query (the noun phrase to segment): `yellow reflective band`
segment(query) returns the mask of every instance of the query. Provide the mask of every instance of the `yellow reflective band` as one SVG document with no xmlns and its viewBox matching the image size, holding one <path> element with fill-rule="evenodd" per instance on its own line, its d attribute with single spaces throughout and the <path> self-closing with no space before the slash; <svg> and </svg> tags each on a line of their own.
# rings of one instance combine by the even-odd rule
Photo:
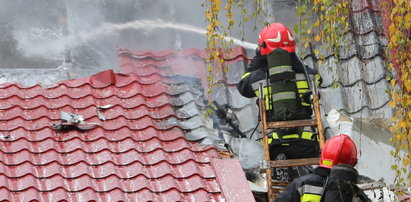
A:
<svg viewBox="0 0 411 202">
<path fill-rule="evenodd" d="M 271 92 L 271 86 L 267 87 L 264 87 L 263 91 L 265 96 L 265 102 L 266 100 L 265 106 L 266 104 L 266 109 L 268 110 L 272 109 L 272 107 L 270 103 L 270 100 L 268 96 L 269 92 Z M 257 90 L 255 90 L 255 93 L 258 98 L 259 96 L 259 91 Z"/>
<path fill-rule="evenodd" d="M 251 74 L 251 72 L 248 72 L 244 73 L 241 77 L 242 80 L 244 78 Z"/>
<path fill-rule="evenodd" d="M 270 100 L 268 96 L 267 95 L 265 100 L 266 102 L 266 108 L 267 110 L 271 110 L 272 108 L 271 103 L 270 105 Z"/>
<path fill-rule="evenodd" d="M 323 160 L 322 163 L 323 165 L 332 166 L 333 165 L 333 161 L 327 160 Z"/>
<path fill-rule="evenodd" d="M 284 134 L 283 139 L 292 139 L 299 138 L 299 135 L 297 134 L 288 134 L 290 135 L 285 135 Z"/>
<path fill-rule="evenodd" d="M 303 139 L 310 140 L 314 140 L 313 137 L 313 133 L 311 132 L 303 131 L 301 138 Z M 298 134 L 288 134 L 290 135 L 285 135 L 281 138 L 284 139 L 296 139 L 300 137 Z M 279 137 L 277 133 L 276 132 L 272 132 L 274 133 L 271 133 L 271 137 L 268 138 L 268 144 L 271 144 L 272 140 L 275 139 L 279 139 Z"/>
<path fill-rule="evenodd" d="M 303 102 L 300 104 L 304 107 L 307 107 L 312 106 L 310 104 Z"/>
<path fill-rule="evenodd" d="M 324 189 L 322 186 L 317 186 L 306 184 L 301 187 L 298 188 L 298 191 L 301 196 L 300 199 L 300 201 L 309 202 L 319 202 Z"/>
<path fill-rule="evenodd" d="M 308 83 L 308 82 L 304 80 L 305 81 L 299 81 L 295 82 L 297 83 L 297 88 L 300 89 L 308 89 L 309 88 Z"/>
<path fill-rule="evenodd" d="M 321 199 L 321 195 L 309 194 L 305 194 L 301 196 L 300 201 L 303 202 L 319 202 Z"/>
<path fill-rule="evenodd" d="M 313 133 L 312 132 L 308 132 L 304 131 L 302 134 L 302 139 L 304 139 L 313 140 L 312 135 L 313 137 Z"/>
<path fill-rule="evenodd" d="M 303 94 L 307 92 L 309 90 L 308 83 L 308 82 L 304 80 L 305 81 L 299 81 L 295 83 L 297 83 L 298 93 L 301 99 L 302 100 Z M 308 103 L 307 103 L 302 101 L 301 103 L 302 106 L 307 107 L 312 105 Z"/>
</svg>

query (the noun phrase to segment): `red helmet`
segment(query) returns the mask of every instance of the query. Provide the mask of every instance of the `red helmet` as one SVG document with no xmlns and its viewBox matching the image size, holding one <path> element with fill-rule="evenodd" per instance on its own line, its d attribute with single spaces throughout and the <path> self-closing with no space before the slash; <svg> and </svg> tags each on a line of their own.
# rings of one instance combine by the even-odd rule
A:
<svg viewBox="0 0 411 202">
<path fill-rule="evenodd" d="M 321 153 L 320 166 L 323 167 L 330 168 L 335 165 L 340 164 L 347 164 L 355 166 L 357 162 L 357 149 L 355 144 L 349 136 L 344 134 L 342 134 L 333 137 L 326 142 L 323 148 Z"/>
<path fill-rule="evenodd" d="M 262 55 L 267 55 L 272 51 L 277 48 L 281 48 L 291 53 L 295 52 L 295 42 L 292 33 L 287 27 L 280 23 L 272 23 L 261 30 L 259 37 L 258 42 L 260 49 Z"/>
</svg>

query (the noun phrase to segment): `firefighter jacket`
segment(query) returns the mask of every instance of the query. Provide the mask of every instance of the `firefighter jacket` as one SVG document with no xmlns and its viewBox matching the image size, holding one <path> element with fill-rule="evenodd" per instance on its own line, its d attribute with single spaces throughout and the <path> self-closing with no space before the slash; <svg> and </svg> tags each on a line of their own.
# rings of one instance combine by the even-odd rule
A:
<svg viewBox="0 0 411 202">
<path fill-rule="evenodd" d="M 286 188 L 279 196 L 274 202 L 318 202 L 321 200 L 321 196 L 323 192 L 324 188 L 323 188 L 326 180 L 330 173 L 330 169 L 321 167 L 318 167 L 314 169 L 313 173 L 300 177 L 296 179 L 289 185 Z"/>
<path fill-rule="evenodd" d="M 248 69 L 242 76 L 241 79 L 237 85 L 237 88 L 240 94 L 248 98 L 258 97 L 258 88 L 261 82 L 266 99 L 266 107 L 269 111 L 272 107 L 269 101 L 269 96 L 267 96 L 272 90 L 276 90 L 270 88 L 269 72 L 268 68 L 267 55 L 261 55 L 259 51 L 257 51 L 256 54 L 252 60 Z M 304 68 L 306 68 L 311 77 L 315 75 L 316 71 L 302 64 L 295 53 L 289 53 L 291 64 L 292 71 L 296 72 L 295 73 L 295 79 L 298 91 L 299 100 L 301 101 L 302 109 L 307 115 L 307 116 L 311 116 L 312 112 L 311 107 L 311 103 L 306 93 L 310 91 Z"/>
<path fill-rule="evenodd" d="M 298 119 L 306 119 L 311 118 L 312 112 L 310 101 L 307 101 L 302 98 L 310 89 L 305 75 L 304 64 L 302 64 L 295 53 L 282 52 L 280 50 L 279 54 L 283 54 L 276 58 L 279 58 L 280 64 L 274 66 L 279 68 L 268 68 L 268 63 L 267 56 L 260 54 L 258 50 L 251 62 L 247 72 L 244 73 L 240 81 L 237 85 L 238 90 L 242 96 L 250 98 L 258 96 L 259 85 L 262 85 L 266 100 L 267 118 L 268 121 L 276 121 L 271 119 L 270 114 L 273 105 L 270 104 L 270 98 L 274 98 L 274 96 L 268 96 L 270 92 L 275 91 L 274 86 L 270 85 L 269 76 L 274 75 L 278 72 L 277 69 L 284 70 L 286 67 L 295 72 L 295 81 L 297 89 L 292 90 L 294 95 L 294 99 L 296 99 L 295 95 L 297 92 L 301 105 L 301 106 L 297 111 L 303 115 L 303 117 Z M 269 139 L 269 143 L 287 145 L 297 139 L 303 139 L 312 142 L 312 140 L 316 140 L 316 136 L 312 132 L 310 127 L 297 129 L 299 131 L 286 131 L 282 130 L 271 132 Z M 312 75 L 316 73 L 313 69 L 307 68 L 308 73 Z M 286 56 L 289 63 L 281 61 Z M 285 93 L 278 93 L 284 97 Z M 271 65 L 277 61 L 271 62 Z M 284 83 L 282 80 L 278 83 Z M 292 119 L 284 119 L 288 121 Z M 274 106 L 277 103 L 273 102 Z M 284 104 L 280 102 L 279 104 Z M 288 65 L 281 65 L 286 64 Z"/>
</svg>

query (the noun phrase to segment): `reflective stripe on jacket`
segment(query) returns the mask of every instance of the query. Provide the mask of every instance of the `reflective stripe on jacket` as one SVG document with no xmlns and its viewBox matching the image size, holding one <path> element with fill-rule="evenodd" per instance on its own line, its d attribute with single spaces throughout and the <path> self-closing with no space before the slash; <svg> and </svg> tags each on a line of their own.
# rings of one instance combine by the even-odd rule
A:
<svg viewBox="0 0 411 202">
<path fill-rule="evenodd" d="M 267 82 L 268 79 L 263 79 L 258 81 L 257 81 L 251 84 L 252 88 L 254 91 L 257 97 L 259 97 L 259 88 L 260 84 L 262 84 L 265 101 L 265 104 L 266 110 L 271 110 L 272 108 L 271 99 L 270 101 L 269 97 L 271 90 L 271 86 L 268 85 Z"/>
<path fill-rule="evenodd" d="M 279 135 L 278 132 L 282 132 L 285 130 L 276 131 L 269 133 L 268 138 L 268 144 L 275 143 L 273 144 L 277 144 L 288 145 L 288 142 L 292 142 L 293 141 L 302 139 L 312 141 L 318 141 L 317 134 L 312 132 L 310 127 L 306 127 L 300 132 L 296 131 L 287 133 L 282 135 Z"/>
<path fill-rule="evenodd" d="M 313 173 L 300 177 L 296 179 L 290 184 L 286 188 L 279 196 L 274 202 L 319 202 L 324 188 L 324 184 L 326 180 L 330 173 L 330 169 L 321 167 L 318 167 L 314 169 Z"/>
<path fill-rule="evenodd" d="M 302 202 L 318 202 L 321 200 L 321 196 L 323 192 L 324 188 L 325 187 L 319 186 L 315 186 L 306 184 L 301 187 L 298 188 L 298 192 L 299 192 L 301 197 L 300 200 Z"/>
<path fill-rule="evenodd" d="M 311 106 L 310 103 L 306 103 L 302 98 L 304 94 L 310 90 L 309 87 L 308 82 L 304 73 L 297 73 L 296 76 L 296 82 L 298 90 L 298 94 L 300 98 L 302 106 L 307 107 Z"/>
</svg>

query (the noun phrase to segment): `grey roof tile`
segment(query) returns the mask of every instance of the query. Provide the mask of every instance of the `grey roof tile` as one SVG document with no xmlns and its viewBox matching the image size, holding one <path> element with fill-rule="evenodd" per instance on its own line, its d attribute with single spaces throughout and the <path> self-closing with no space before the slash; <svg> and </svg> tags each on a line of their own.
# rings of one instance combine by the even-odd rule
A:
<svg viewBox="0 0 411 202">
<path fill-rule="evenodd" d="M 224 105 L 228 104 L 227 89 L 227 87 L 222 83 L 220 83 L 213 87 L 211 95 L 212 99 L 218 101 L 219 104 Z"/>
<path fill-rule="evenodd" d="M 240 124 L 240 130 L 244 132 L 247 132 L 254 129 L 258 122 L 258 110 L 255 104 L 251 104 L 244 107 L 239 110 L 234 111 L 234 112 L 239 120 Z"/>
<path fill-rule="evenodd" d="M 193 101 L 197 100 L 199 96 L 192 93 L 193 92 L 188 91 L 181 94 L 180 94 L 176 97 L 172 98 L 172 102 L 174 106 L 182 106 Z"/>
<path fill-rule="evenodd" d="M 205 127 L 205 126 L 209 128 L 213 128 L 212 123 L 210 123 L 210 120 L 204 118 L 204 116 L 195 116 L 185 120 L 180 120 L 179 122 L 179 126 L 184 129 L 188 130 L 192 130 L 201 127 Z"/>
<path fill-rule="evenodd" d="M 195 141 L 203 139 L 206 137 L 211 136 L 211 134 L 214 132 L 210 129 L 205 127 L 201 127 L 197 128 L 185 133 L 185 137 L 189 140 L 191 141 Z"/>
<path fill-rule="evenodd" d="M 227 69 L 227 81 L 226 79 L 227 84 L 231 85 L 235 84 L 234 85 L 238 83 L 238 82 L 241 78 L 241 76 L 245 73 L 246 67 L 243 60 L 241 60 L 234 63 L 229 63 Z"/>
<path fill-rule="evenodd" d="M 376 57 L 372 59 L 371 60 L 365 61 L 364 60 L 362 68 L 364 72 L 364 73 L 362 76 L 362 78 L 365 82 L 370 83 L 374 83 L 382 79 L 386 79 L 385 78 L 388 73 L 386 69 L 384 67 L 384 62 L 382 58 L 380 57 Z"/>
<path fill-rule="evenodd" d="M 382 19 L 379 12 L 374 12 L 368 9 L 365 9 L 360 12 L 353 12 L 353 18 L 352 22 L 353 28 L 356 34 L 365 34 L 371 32 L 371 31 L 375 31 L 379 33 L 384 33 L 383 30 Z"/>
<path fill-rule="evenodd" d="M 176 110 L 176 114 L 178 117 L 179 118 L 186 119 L 195 116 L 200 115 L 201 113 L 197 106 L 195 102 L 193 101 L 194 102 L 190 102 L 181 107 Z"/>
<path fill-rule="evenodd" d="M 237 86 L 230 86 L 228 89 L 229 106 L 233 109 L 240 109 L 250 104 L 255 104 L 255 99 L 250 99 L 245 97 L 240 94 L 236 87 Z"/>
</svg>

